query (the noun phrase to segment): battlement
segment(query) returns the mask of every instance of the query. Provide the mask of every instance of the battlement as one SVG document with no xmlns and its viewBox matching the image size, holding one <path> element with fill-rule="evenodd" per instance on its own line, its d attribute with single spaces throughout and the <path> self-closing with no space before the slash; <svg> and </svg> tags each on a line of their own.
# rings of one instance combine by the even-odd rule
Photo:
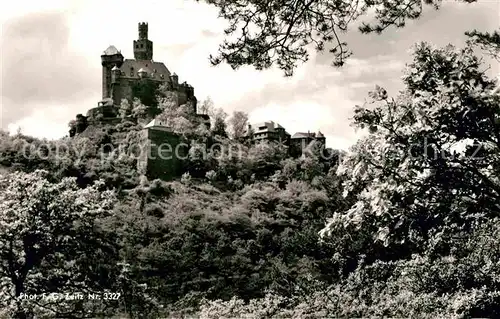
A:
<svg viewBox="0 0 500 319">
<path fill-rule="evenodd" d="M 102 56 L 101 54 L 101 62 L 102 66 L 110 67 L 115 66 L 116 66 L 120 67 L 125 59 L 119 50 L 117 53 L 109 54 L 111 51 L 106 50 Z"/>
<path fill-rule="evenodd" d="M 144 22 L 140 22 L 138 25 L 139 36 L 139 40 L 148 39 L 148 23 Z"/>
<path fill-rule="evenodd" d="M 148 23 L 144 22 L 138 23 L 138 31 L 139 35 L 138 39 L 133 41 L 134 58 L 138 60 L 153 60 L 153 42 L 148 39 Z"/>
</svg>

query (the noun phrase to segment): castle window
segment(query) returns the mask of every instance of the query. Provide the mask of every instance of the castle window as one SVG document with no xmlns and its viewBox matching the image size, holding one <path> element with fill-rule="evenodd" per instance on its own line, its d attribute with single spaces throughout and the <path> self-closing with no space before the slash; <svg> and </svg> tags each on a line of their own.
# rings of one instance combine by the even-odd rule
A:
<svg viewBox="0 0 500 319">
<path fill-rule="evenodd" d="M 140 48 L 138 47 L 140 46 L 136 44 L 136 49 Z"/>
<path fill-rule="evenodd" d="M 142 44 L 139 46 L 142 48 L 145 46 Z"/>
</svg>

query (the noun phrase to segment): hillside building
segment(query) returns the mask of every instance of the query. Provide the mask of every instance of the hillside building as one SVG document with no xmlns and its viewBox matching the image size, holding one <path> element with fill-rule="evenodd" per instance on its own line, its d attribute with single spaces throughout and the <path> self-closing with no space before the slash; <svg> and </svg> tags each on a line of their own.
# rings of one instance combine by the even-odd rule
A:
<svg viewBox="0 0 500 319">
<path fill-rule="evenodd" d="M 248 125 L 247 135 L 254 141 L 262 141 L 264 140 L 269 141 L 280 142 L 286 145 L 288 145 L 290 137 L 290 134 L 285 130 L 283 126 L 273 121 L 269 121 L 267 122 L 258 123 L 253 125 Z"/>
<path fill-rule="evenodd" d="M 291 136 L 283 126 L 273 121 L 268 121 L 251 125 L 248 125 L 247 136 L 252 142 L 268 141 L 269 142 L 279 142 L 289 147 L 289 153 L 293 156 L 300 156 L 304 150 L 314 141 L 319 142 L 324 147 L 326 143 L 326 138 L 319 130 L 317 133 L 309 132 L 298 132 Z"/>
</svg>

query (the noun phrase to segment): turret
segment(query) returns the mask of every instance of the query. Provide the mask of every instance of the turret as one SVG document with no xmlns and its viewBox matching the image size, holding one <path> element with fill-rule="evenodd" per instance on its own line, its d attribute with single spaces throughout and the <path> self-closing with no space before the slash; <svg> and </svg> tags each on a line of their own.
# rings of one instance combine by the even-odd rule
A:
<svg viewBox="0 0 500 319">
<path fill-rule="evenodd" d="M 120 98 L 119 94 L 120 91 L 118 87 L 120 83 L 121 71 L 117 66 L 114 66 L 111 71 L 111 83 L 110 96 L 113 101 L 113 104 L 118 105 L 120 102 Z"/>
<path fill-rule="evenodd" d="M 316 133 L 316 139 L 320 142 L 324 144 L 325 144 L 326 140 L 326 139 L 322 132 L 321 131 L 318 131 L 317 135 Z"/>
<path fill-rule="evenodd" d="M 139 40 L 147 40 L 148 38 L 148 24 L 146 23 L 139 23 L 138 27 L 139 35 Z"/>
<path fill-rule="evenodd" d="M 117 84 L 119 83 L 119 79 L 121 75 L 121 70 L 116 66 L 114 66 L 111 71 L 112 84 Z"/>
<path fill-rule="evenodd" d="M 113 46 L 109 46 L 103 53 L 101 56 L 102 72 L 102 99 L 109 98 L 111 93 L 111 88 L 112 78 L 111 71 L 113 67 L 120 68 L 123 63 L 124 58 L 120 51 Z"/>
<path fill-rule="evenodd" d="M 148 39 L 148 23 L 138 23 L 138 30 L 139 36 L 138 40 L 134 40 L 133 43 L 134 58 L 137 60 L 153 60 L 153 42 Z"/>
<path fill-rule="evenodd" d="M 81 114 L 77 114 L 76 118 L 75 127 L 75 133 L 77 134 L 82 132 L 86 129 L 88 125 L 87 121 L 87 117 L 86 117 Z"/>
<path fill-rule="evenodd" d="M 174 87 L 178 86 L 179 82 L 178 84 L 178 75 L 175 73 L 173 73 L 170 77 L 173 85 Z"/>
</svg>

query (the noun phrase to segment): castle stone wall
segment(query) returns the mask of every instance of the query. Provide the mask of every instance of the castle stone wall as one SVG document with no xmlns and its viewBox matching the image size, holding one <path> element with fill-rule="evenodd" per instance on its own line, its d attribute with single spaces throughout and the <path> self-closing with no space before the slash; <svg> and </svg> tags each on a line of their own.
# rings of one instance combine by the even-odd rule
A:
<svg viewBox="0 0 500 319">
<path fill-rule="evenodd" d="M 138 171 L 152 179 L 159 178 L 165 180 L 170 180 L 183 174 L 183 161 L 187 158 L 188 150 L 188 146 L 182 144 L 179 136 L 171 132 L 162 130 L 155 128 L 149 128 L 143 130 L 141 137 L 141 147 L 143 151 L 137 165 Z"/>
<path fill-rule="evenodd" d="M 132 80 L 124 78 L 120 78 L 118 81 L 118 85 L 114 85 L 113 88 L 113 101 L 116 106 L 120 105 L 122 99 L 126 99 L 128 100 L 130 104 L 132 104 L 133 98 L 133 94 L 132 89 L 134 82 L 134 80 Z"/>
</svg>

